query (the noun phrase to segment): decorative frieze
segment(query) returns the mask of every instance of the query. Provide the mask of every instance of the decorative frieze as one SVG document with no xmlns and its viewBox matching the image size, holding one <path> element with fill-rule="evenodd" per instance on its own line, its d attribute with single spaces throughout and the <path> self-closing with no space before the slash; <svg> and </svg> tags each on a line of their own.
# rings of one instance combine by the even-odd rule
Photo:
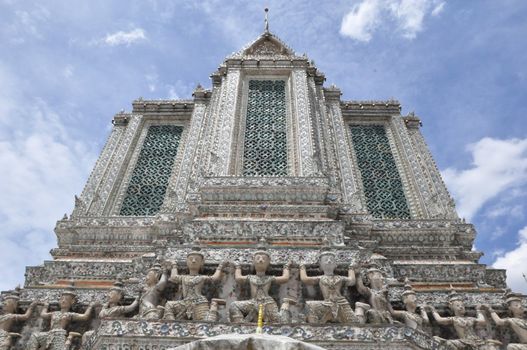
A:
<svg viewBox="0 0 527 350">
<path fill-rule="evenodd" d="M 201 102 L 196 102 L 185 145 L 181 161 L 177 168 L 178 171 L 174 171 L 170 183 L 168 195 L 165 199 L 163 210 L 164 212 L 183 211 L 187 208 L 186 200 L 186 196 L 190 179 L 190 175 L 192 171 L 192 166 L 196 161 L 195 155 L 198 151 L 197 149 L 201 134 L 201 130 L 203 127 L 203 123 L 206 111 L 206 105 L 200 101 Z"/>
<path fill-rule="evenodd" d="M 420 264 L 417 262 L 412 264 L 398 264 L 393 266 L 394 273 L 394 277 L 401 280 L 408 278 L 412 280 L 412 282 L 429 282 L 433 283 L 448 282 L 470 282 L 478 285 L 485 286 L 486 284 L 486 274 L 484 265 L 466 264 L 446 265 L 429 263 L 431 264 Z M 504 286 L 494 286 L 500 288 Z"/>
<path fill-rule="evenodd" d="M 52 284 L 59 280 L 67 280 L 71 279 L 80 280 L 85 279 L 114 281 L 119 277 L 123 279 L 133 278 L 138 271 L 130 259 L 129 261 L 108 261 L 104 262 L 96 261 L 46 261 L 43 266 L 29 267 L 26 268 L 25 281 L 25 286 L 37 286 L 45 284 Z"/>
<path fill-rule="evenodd" d="M 233 239 L 239 240 L 277 239 L 287 240 L 292 239 L 300 240 L 305 239 L 317 239 L 321 241 L 325 239 L 337 245 L 343 244 L 344 225 L 340 222 L 328 221 L 330 222 L 304 221 L 299 222 L 287 221 L 246 221 L 210 220 L 208 221 L 195 221 L 183 225 L 182 230 L 183 237 L 186 242 L 191 242 L 197 239 L 202 239 L 206 240 L 210 237 L 220 237 L 224 240 Z"/>
<path fill-rule="evenodd" d="M 111 160 L 104 174 L 101 182 L 97 189 L 96 197 L 88 207 L 88 215 L 93 216 L 102 215 L 104 209 L 112 191 L 119 182 L 119 175 L 125 162 L 126 155 L 130 152 L 132 152 L 131 147 L 133 139 L 135 138 L 142 120 L 142 116 L 134 114 L 130 116 L 130 120 L 115 152 L 112 155 Z"/>
<path fill-rule="evenodd" d="M 313 160 L 314 154 L 312 136 L 312 122 L 310 119 L 310 114 L 308 93 L 307 86 L 307 76 L 305 70 L 292 70 L 293 92 L 293 99 L 295 107 L 294 117 L 295 115 L 296 128 L 298 131 L 298 147 L 300 159 L 301 176 L 316 176 L 318 171 L 314 159 Z"/>
<path fill-rule="evenodd" d="M 259 187 L 273 187 L 277 186 L 290 187 L 309 187 L 313 186 L 320 187 L 328 187 L 328 179 L 325 177 L 290 177 L 286 176 L 274 177 L 240 177 L 228 176 L 226 177 L 209 177 L 205 178 L 202 187 Z"/>
<path fill-rule="evenodd" d="M 343 120 L 339 103 L 330 99 L 327 109 L 327 113 L 331 126 L 333 146 L 338 160 L 338 170 L 340 170 L 340 174 L 343 196 L 345 205 L 343 211 L 347 213 L 365 212 L 364 205 L 361 196 L 356 195 L 359 188 L 356 183 L 357 179 L 356 173 L 358 169 L 352 165 L 350 144 L 346 129 Z"/>
<path fill-rule="evenodd" d="M 240 71 L 235 69 L 230 69 L 225 78 L 226 81 L 222 84 L 222 90 L 221 101 L 218 102 L 220 106 L 215 117 L 221 122 L 217 126 L 215 143 L 216 147 L 211 151 L 215 153 L 212 162 L 212 173 L 220 176 L 228 174 L 229 164 L 231 153 L 231 144 L 233 137 L 234 124 L 236 119 L 236 109 L 238 101 L 238 93 L 240 77 Z"/>
<path fill-rule="evenodd" d="M 269 247 L 267 251 L 273 264 L 283 265 L 289 262 L 303 263 L 311 265 L 317 265 L 320 252 L 320 247 L 308 249 L 304 248 L 279 248 Z M 211 264 L 218 264 L 225 260 L 229 260 L 240 264 L 250 266 L 253 261 L 253 254 L 261 249 L 244 246 L 243 248 L 237 248 L 233 247 L 225 248 L 207 248 L 203 253 L 207 262 Z M 358 262 L 368 258 L 372 252 L 335 248 L 334 250 L 338 264 L 347 265 Z M 182 260 L 191 250 L 190 246 L 189 248 L 168 248 L 165 254 L 165 258 L 171 260 Z"/>
<path fill-rule="evenodd" d="M 425 169 L 429 177 L 430 181 L 429 185 L 433 188 L 432 196 L 431 200 L 441 206 L 440 212 L 436 213 L 436 217 L 442 217 L 455 220 L 459 218 L 456 212 L 454 200 L 451 197 L 441 177 L 440 173 L 419 129 L 415 128 L 408 128 L 408 133 L 411 139 L 416 155 L 419 159 L 422 168 Z"/>
<path fill-rule="evenodd" d="M 133 345 L 140 349 L 147 349 L 145 344 L 159 344 L 159 349 L 168 349 L 168 343 L 172 346 L 181 345 L 194 340 L 225 334 L 251 334 L 255 332 L 255 325 L 247 324 L 217 324 L 205 322 L 151 322 L 128 320 L 103 320 L 86 349 L 125 349 Z M 264 334 L 285 336 L 299 340 L 322 345 L 328 342 L 347 343 L 330 349 L 346 349 L 352 346 L 364 346 L 370 344 L 384 344 L 389 345 L 391 349 L 442 349 L 430 336 L 418 331 L 398 325 L 382 326 L 349 326 L 341 325 L 313 326 L 304 324 L 298 325 L 293 324 L 288 326 L 266 325 L 262 328 Z M 119 337 L 119 341 L 113 340 Z"/>
</svg>

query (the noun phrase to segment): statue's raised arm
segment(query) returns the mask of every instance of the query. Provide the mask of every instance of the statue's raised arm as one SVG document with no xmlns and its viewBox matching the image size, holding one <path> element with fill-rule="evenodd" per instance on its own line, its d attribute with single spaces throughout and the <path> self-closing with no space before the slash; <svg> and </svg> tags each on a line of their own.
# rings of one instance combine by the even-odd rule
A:
<svg viewBox="0 0 527 350">
<path fill-rule="evenodd" d="M 507 349 L 522 350 L 527 350 L 527 321 L 524 308 L 522 304 L 522 295 L 517 293 L 513 293 L 509 290 L 505 295 L 505 302 L 511 317 L 500 318 L 497 314 L 490 306 L 484 305 L 483 307 L 489 311 L 492 319 L 497 326 L 508 326 L 516 335 L 520 343 L 513 343 L 509 344 Z"/>
<path fill-rule="evenodd" d="M 165 313 L 163 318 L 169 320 L 186 320 L 203 321 L 201 320 L 216 321 L 218 318 L 218 305 L 224 305 L 226 300 L 215 298 L 212 299 L 210 305 L 206 297 L 201 293 L 205 282 L 210 281 L 217 281 L 221 279 L 223 275 L 223 269 L 224 263 L 219 264 L 214 274 L 210 276 L 200 274 L 204 264 L 204 255 L 199 247 L 194 247 L 192 251 L 187 254 L 186 263 L 189 271 L 189 275 L 184 275 L 178 274 L 176 264 L 173 264 L 170 281 L 181 286 L 182 300 L 168 301 L 165 306 Z"/>
<path fill-rule="evenodd" d="M 17 333 L 12 333 L 11 331 L 16 322 L 20 322 L 27 321 L 32 314 L 35 308 L 39 304 L 36 302 L 32 302 L 29 306 L 24 314 L 18 314 L 16 313 L 20 299 L 18 289 L 4 296 L 3 305 L 3 313 L 0 317 L 0 350 L 6 350 L 10 349 L 13 342 L 13 337 L 21 336 Z"/>
<path fill-rule="evenodd" d="M 94 303 L 90 304 L 84 313 L 76 313 L 71 311 L 72 306 L 76 303 L 77 296 L 73 287 L 67 287 L 62 293 L 59 302 L 59 311 L 48 312 L 47 304 L 40 316 L 50 319 L 50 330 L 46 332 L 33 333 L 29 339 L 28 346 L 28 350 L 37 350 L 43 347 L 50 350 L 57 350 L 68 349 L 74 336 L 80 336 L 80 333 L 66 331 L 72 321 L 87 321 L 91 316 L 93 308 L 98 304 Z"/>
<path fill-rule="evenodd" d="M 301 281 L 307 284 L 316 284 L 317 282 L 323 296 L 323 300 L 312 300 L 306 301 L 306 315 L 308 323 L 321 324 L 331 322 L 345 323 L 360 322 L 360 320 L 354 313 L 350 304 L 346 298 L 340 293 L 343 286 L 355 283 L 355 273 L 348 271 L 348 276 L 335 275 L 335 270 L 337 267 L 337 257 L 332 251 L 322 251 L 319 255 L 319 266 L 323 273 L 321 277 L 307 277 L 305 269 L 301 267 Z"/>
<path fill-rule="evenodd" d="M 151 319 L 160 319 L 163 313 L 163 308 L 159 305 L 161 294 L 165 287 L 168 280 L 168 271 L 162 268 L 160 264 L 156 263 L 148 270 L 145 279 L 145 284 L 139 305 L 139 313 L 136 318 Z"/>
<path fill-rule="evenodd" d="M 368 299 L 369 304 L 371 308 L 366 313 L 368 321 L 375 324 L 389 323 L 393 323 L 390 303 L 388 299 L 388 290 L 384 278 L 383 272 L 376 264 L 370 264 L 370 266 L 366 271 L 370 286 L 369 287 L 365 286 L 362 276 L 359 274 L 356 281 L 357 290 Z"/>
<path fill-rule="evenodd" d="M 266 274 L 268 268 L 270 264 L 270 254 L 265 250 L 262 249 L 255 252 L 253 256 L 253 264 L 256 274 L 252 275 L 242 276 L 241 271 L 241 267 L 237 266 L 235 270 L 235 278 L 238 284 L 248 281 L 250 285 L 250 294 L 251 298 L 249 300 L 237 301 L 232 302 L 229 309 L 229 315 L 231 322 L 255 322 L 258 315 L 259 305 L 262 305 L 264 310 L 264 321 L 275 323 L 280 322 L 281 319 L 286 319 L 285 313 L 288 313 L 288 304 L 290 300 L 284 300 L 283 309 L 279 311 L 277 303 L 268 293 L 273 282 L 284 283 L 289 280 L 289 267 L 286 265 L 283 270 L 283 274 L 278 277 Z M 280 317 L 282 312 L 285 317 Z"/>
<path fill-rule="evenodd" d="M 423 326 L 429 324 L 429 320 L 426 311 L 422 307 L 419 314 L 417 311 L 417 297 L 415 292 L 410 284 L 408 280 L 406 280 L 405 289 L 402 294 L 401 298 L 406 310 L 394 310 L 390 305 L 390 311 L 393 317 L 397 319 L 402 320 L 407 327 L 414 329 L 423 329 Z"/>
<path fill-rule="evenodd" d="M 449 299 L 449 307 L 454 316 L 448 317 L 441 317 L 434 307 L 430 307 L 434 318 L 438 324 L 445 326 L 452 325 L 458 337 L 457 339 L 445 339 L 438 337 L 434 338 L 450 349 L 498 349 L 501 343 L 492 339 L 484 339 L 480 337 L 476 331 L 476 327 L 484 325 L 486 320 L 479 305 L 476 309 L 477 317 L 473 317 L 465 316 L 465 306 L 462 297 L 452 289 Z"/>
</svg>

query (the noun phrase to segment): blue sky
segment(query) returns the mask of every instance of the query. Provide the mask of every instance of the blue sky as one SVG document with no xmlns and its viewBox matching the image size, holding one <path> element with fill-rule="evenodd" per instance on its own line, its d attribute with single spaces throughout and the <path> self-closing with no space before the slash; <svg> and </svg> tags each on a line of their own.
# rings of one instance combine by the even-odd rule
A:
<svg viewBox="0 0 527 350">
<path fill-rule="evenodd" d="M 342 89 L 344 99 L 397 99 L 403 104 L 403 115 L 413 110 L 424 121 L 422 130 L 462 216 L 475 224 L 478 232 L 475 248 L 486 253 L 481 262 L 509 269 L 509 282 L 514 289 L 527 293 L 527 282 L 522 279 L 521 272 L 527 273 L 527 72 L 527 2 L 522 0 L 483 1 L 401 0 L 312 1 L 188 1 L 18 1 L 0 0 L 0 252 L 0 266 L 4 267 L 0 290 L 9 289 L 23 282 L 24 266 L 41 264 L 55 244 L 54 223 L 73 208 L 73 195 L 80 193 L 110 130 L 112 115 L 122 109 L 130 110 L 134 98 L 188 98 L 198 82 L 210 88 L 209 76 L 226 56 L 256 38 L 263 31 L 263 7 L 270 7 L 270 29 L 299 53 L 306 53 L 326 75 L 328 84 L 335 84 Z"/>
</svg>

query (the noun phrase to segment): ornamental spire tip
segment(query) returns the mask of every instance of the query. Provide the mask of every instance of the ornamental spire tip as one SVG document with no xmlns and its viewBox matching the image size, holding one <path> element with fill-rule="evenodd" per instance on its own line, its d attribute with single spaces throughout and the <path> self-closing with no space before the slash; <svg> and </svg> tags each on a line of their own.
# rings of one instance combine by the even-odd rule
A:
<svg viewBox="0 0 527 350">
<path fill-rule="evenodd" d="M 269 31 L 269 26 L 268 15 L 269 9 L 267 8 L 264 9 L 265 13 L 265 18 L 264 22 L 265 24 L 265 32 L 268 33 Z"/>
</svg>

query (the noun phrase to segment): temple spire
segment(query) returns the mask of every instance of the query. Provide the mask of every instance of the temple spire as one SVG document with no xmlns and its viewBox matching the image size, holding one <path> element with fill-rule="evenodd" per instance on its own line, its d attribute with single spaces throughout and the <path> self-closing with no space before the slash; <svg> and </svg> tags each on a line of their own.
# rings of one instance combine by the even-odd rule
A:
<svg viewBox="0 0 527 350">
<path fill-rule="evenodd" d="M 265 32 L 267 33 L 269 32 L 269 28 L 268 13 L 269 9 L 267 8 L 265 8 L 265 21 L 264 19 L 265 27 Z"/>
</svg>

